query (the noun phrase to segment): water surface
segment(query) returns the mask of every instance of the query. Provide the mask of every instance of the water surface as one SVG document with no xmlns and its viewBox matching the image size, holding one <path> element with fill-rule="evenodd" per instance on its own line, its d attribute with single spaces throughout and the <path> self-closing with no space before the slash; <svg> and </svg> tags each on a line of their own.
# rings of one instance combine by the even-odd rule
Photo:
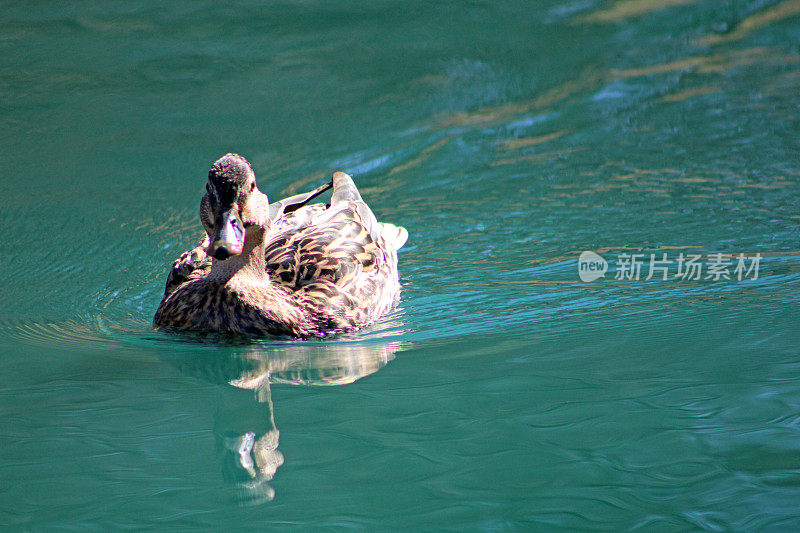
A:
<svg viewBox="0 0 800 533">
<path fill-rule="evenodd" d="M 13 530 L 67 528 L 277 528 L 514 530 L 791 530 L 800 527 L 799 203 L 800 1 L 572 1 L 492 2 L 245 2 L 225 8 L 210 2 L 5 3 L 0 18 L 0 130 L 5 260 L 0 268 L 0 524 Z M 379 219 L 406 226 L 411 238 L 399 256 L 403 296 L 395 312 L 368 330 L 323 342 L 276 340 L 234 344 L 178 337 L 149 329 L 170 262 L 199 238 L 198 206 L 210 162 L 232 150 L 251 160 L 263 191 L 275 198 L 315 188 L 334 169 L 351 173 Z M 588 283 L 579 278 L 578 257 L 592 250 L 609 262 L 605 277 Z M 642 254 L 640 279 L 617 279 L 624 254 Z M 700 255 L 701 279 L 678 277 L 680 255 Z M 717 253 L 730 254 L 727 280 L 706 275 Z M 759 273 L 736 278 L 738 254 L 759 258 Z M 650 254 L 670 261 L 666 276 L 648 277 Z"/>
</svg>

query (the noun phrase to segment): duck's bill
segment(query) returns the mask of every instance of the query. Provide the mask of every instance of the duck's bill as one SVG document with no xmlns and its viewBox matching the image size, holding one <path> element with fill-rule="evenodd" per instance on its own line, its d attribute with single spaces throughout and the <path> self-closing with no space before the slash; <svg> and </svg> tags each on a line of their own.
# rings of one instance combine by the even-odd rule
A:
<svg viewBox="0 0 800 533">
<path fill-rule="evenodd" d="M 224 260 L 230 257 L 241 254 L 243 249 L 245 233 L 243 225 L 234 208 L 223 213 L 221 218 L 221 222 L 216 228 L 209 251 L 210 255 L 219 260 Z"/>
</svg>

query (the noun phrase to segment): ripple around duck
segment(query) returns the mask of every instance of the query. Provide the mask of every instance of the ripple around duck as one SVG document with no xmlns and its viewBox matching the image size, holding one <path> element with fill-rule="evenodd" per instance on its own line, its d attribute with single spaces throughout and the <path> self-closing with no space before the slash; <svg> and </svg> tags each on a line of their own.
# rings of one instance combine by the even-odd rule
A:
<svg viewBox="0 0 800 533">
<path fill-rule="evenodd" d="M 519 254 L 498 253 L 494 261 L 483 266 L 481 261 L 464 260 L 461 253 L 432 252 L 439 257 L 436 271 L 430 270 L 421 254 L 430 248 L 411 246 L 400 255 L 400 269 L 403 286 L 400 305 L 391 313 L 372 326 L 357 333 L 339 336 L 342 341 L 365 342 L 424 341 L 490 331 L 498 333 L 535 327 L 544 336 L 560 334 L 576 320 L 590 326 L 602 323 L 609 327 L 623 328 L 662 320 L 677 312 L 713 312 L 720 302 L 727 302 L 727 316 L 734 317 L 745 312 L 748 305 L 764 305 L 767 297 L 772 302 L 793 303 L 800 278 L 796 254 L 768 254 L 762 259 L 760 279 L 754 280 L 712 282 L 708 281 L 652 280 L 626 281 L 609 279 L 588 283 L 577 281 L 577 252 L 546 258 L 518 260 Z M 162 272 L 155 268 L 136 284 L 123 288 L 104 287 L 91 295 L 81 295 L 88 305 L 67 319 L 27 320 L 23 315 L 0 321 L 0 333 L 6 343 L 22 342 L 28 345 L 109 348 L 120 344 L 159 345 L 168 337 L 173 344 L 215 342 L 214 339 L 179 338 L 151 332 L 150 319 L 160 296 Z M 72 270 L 74 278 L 104 279 L 104 273 Z M 106 265 L 111 278 L 116 265 Z M 491 244 L 491 236 L 477 236 Z"/>
<path fill-rule="evenodd" d="M 103 334 L 103 329 L 99 323 L 93 326 L 86 321 L 76 319 L 59 322 L 32 322 L 17 318 L 0 322 L 0 334 L 9 346 L 19 343 L 35 346 L 47 347 L 55 345 L 66 347 L 87 347 L 92 346 L 96 347 L 109 346 L 116 344 L 112 338 Z"/>
<path fill-rule="evenodd" d="M 412 343 L 402 340 L 406 328 L 403 309 L 398 307 L 374 324 L 358 332 L 340 335 L 331 340 L 296 341 L 285 338 L 254 338 L 213 334 L 176 334 L 154 331 L 149 322 L 160 292 L 150 282 L 122 290 L 104 290 L 94 295 L 93 304 L 72 318 L 46 321 L 26 319 L 22 317 L 0 320 L 0 340 L 9 347 L 22 345 L 47 349 L 57 346 L 63 351 L 114 351 L 131 347 L 149 353 L 184 368 L 196 368 L 191 373 L 199 372 L 214 381 L 248 389 L 264 375 L 271 381 L 292 384 L 337 385 L 352 382 L 379 369 L 393 359 L 396 353 L 409 349 Z"/>
</svg>

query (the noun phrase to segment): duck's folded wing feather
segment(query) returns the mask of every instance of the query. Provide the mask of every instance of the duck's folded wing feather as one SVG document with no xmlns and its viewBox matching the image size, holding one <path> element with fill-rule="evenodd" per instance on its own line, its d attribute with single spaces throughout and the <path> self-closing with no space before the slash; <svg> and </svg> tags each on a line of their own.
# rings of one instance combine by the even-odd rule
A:
<svg viewBox="0 0 800 533">
<path fill-rule="evenodd" d="M 351 219 L 357 219 L 371 237 L 373 241 L 377 242 L 380 231 L 379 224 L 371 210 L 363 200 L 351 177 L 343 172 L 335 172 L 332 177 L 333 189 L 330 206 L 325 213 L 315 220 L 315 224 L 324 224 L 330 220 L 337 219 L 343 211 L 354 211 L 357 215 L 350 214 Z"/>
<path fill-rule="evenodd" d="M 346 284 L 349 279 L 361 273 L 368 273 L 375 268 L 377 263 L 385 260 L 381 251 L 361 221 L 357 211 L 346 205 L 336 210 L 331 218 L 330 209 L 323 213 L 324 220 L 314 219 L 311 225 L 297 229 L 293 228 L 274 236 L 267 245 L 265 251 L 268 272 L 272 280 L 295 291 L 315 281 L 326 280 L 340 286 Z"/>
</svg>

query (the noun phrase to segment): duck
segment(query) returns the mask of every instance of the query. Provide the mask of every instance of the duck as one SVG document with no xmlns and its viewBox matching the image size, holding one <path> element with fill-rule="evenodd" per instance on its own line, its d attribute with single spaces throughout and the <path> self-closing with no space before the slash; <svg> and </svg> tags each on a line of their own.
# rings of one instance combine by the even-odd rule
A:
<svg viewBox="0 0 800 533">
<path fill-rule="evenodd" d="M 204 332 L 256 336 L 287 336 L 304 339 L 355 331 L 375 322 L 394 306 L 400 291 L 397 252 L 408 240 L 408 232 L 404 227 L 379 222 L 362 198 L 350 175 L 336 171 L 329 182 L 310 192 L 270 203 L 268 196 L 259 190 L 254 172 L 249 162 L 241 155 L 228 153 L 212 164 L 200 206 L 200 218 L 206 232 L 199 245 L 180 255 L 168 275 L 163 297 L 153 319 L 154 329 L 184 332 Z M 331 202 L 307 205 L 309 201 L 332 188 Z"/>
</svg>

